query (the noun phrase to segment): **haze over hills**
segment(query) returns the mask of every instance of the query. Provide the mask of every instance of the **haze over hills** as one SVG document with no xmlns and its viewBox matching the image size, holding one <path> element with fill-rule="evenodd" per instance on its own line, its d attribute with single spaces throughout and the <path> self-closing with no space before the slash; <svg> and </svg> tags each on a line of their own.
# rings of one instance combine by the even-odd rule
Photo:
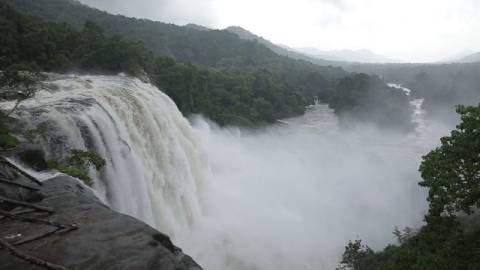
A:
<svg viewBox="0 0 480 270">
<path fill-rule="evenodd" d="M 201 25 L 190 23 L 185 25 L 184 26 L 184 27 L 189 28 L 196 30 L 203 31 L 209 31 L 214 29 L 212 29 Z"/>
<path fill-rule="evenodd" d="M 476 53 L 470 54 L 461 58 L 457 60 L 457 62 L 462 63 L 467 63 L 480 62 L 480 52 L 478 52 Z"/>
<path fill-rule="evenodd" d="M 181 61 L 190 61 L 194 63 L 210 66 L 215 66 L 220 63 L 228 62 L 233 60 L 238 61 L 238 55 L 245 55 L 246 43 L 241 44 L 232 38 L 231 33 L 235 34 L 244 40 L 255 40 L 260 44 L 264 45 L 278 55 L 285 56 L 298 60 L 302 60 L 322 66 L 342 66 L 348 62 L 393 62 L 392 60 L 388 61 L 380 56 L 375 56 L 373 53 L 369 55 L 350 57 L 346 55 L 339 57 L 309 55 L 291 48 L 277 45 L 238 26 L 228 27 L 224 31 L 212 29 L 198 24 L 189 24 L 181 26 L 143 19 L 137 19 L 119 15 L 113 15 L 87 6 L 75 0 L 60 1 L 56 0 L 47 1 L 41 0 L 34 1 L 22 0 L 3 0 L 21 10 L 50 21 L 71 24 L 80 28 L 85 20 L 92 20 L 99 24 L 108 35 L 118 35 L 125 36 L 134 40 L 142 40 L 146 46 L 156 54 L 168 56 Z M 261 51 L 262 49 L 254 45 L 254 51 Z M 259 61 L 264 61 L 263 57 L 257 57 Z M 368 58 L 375 61 L 361 61 Z M 63 12 L 54 12 L 57 8 Z M 206 46 L 212 50 L 205 51 Z M 121 24 L 125 27 L 116 27 Z M 250 61 L 250 57 L 244 61 Z"/>
<path fill-rule="evenodd" d="M 327 103 L 339 114 L 374 123 L 383 127 L 403 130 L 411 128 L 408 99 L 397 91 L 384 91 L 390 88 L 379 77 L 362 74 L 350 74 L 340 67 L 297 53 L 291 53 L 259 38 L 253 40 L 240 38 L 238 34 L 220 30 L 210 30 L 190 25 L 184 27 L 165 23 L 110 14 L 72 0 L 0 0 L 27 14 L 65 26 L 60 30 L 77 37 L 92 32 L 105 39 L 95 43 L 96 47 L 88 52 L 70 54 L 69 50 L 78 51 L 74 48 L 66 49 L 67 55 L 57 61 L 65 67 L 101 67 L 107 72 L 118 72 L 121 63 L 136 72 L 140 66 L 166 94 L 170 96 L 185 115 L 202 114 L 221 125 L 232 125 L 255 126 L 302 114 L 306 106 L 312 103 L 315 96 Z M 13 27 L 8 30 L 23 43 L 40 45 L 52 38 L 34 39 L 29 35 L 24 38 L 24 33 Z M 45 63 L 44 59 L 52 59 L 48 57 L 27 58 L 24 62 L 36 61 L 51 70 L 61 69 L 58 64 Z M 56 48 L 62 47 L 69 38 L 59 40 L 48 55 L 60 55 Z M 49 29 L 48 25 L 41 26 L 39 22 L 32 23 L 26 18 L 16 16 L 21 22 Z M 121 38 L 130 39 L 134 44 L 121 44 Z M 24 54 L 10 53 L 11 57 Z M 38 48 L 29 56 L 38 54 Z M 14 12 L 6 9 L 5 14 Z M 9 59 L 13 62 L 19 59 Z"/>
<path fill-rule="evenodd" d="M 477 52 L 473 50 L 465 50 L 458 52 L 442 59 L 437 63 L 472 63 L 479 62 L 480 60 L 480 52 Z"/>
<path fill-rule="evenodd" d="M 311 48 L 300 48 L 294 49 L 300 52 L 306 54 L 319 58 L 327 60 L 336 61 L 350 62 L 369 63 L 397 63 L 402 61 L 390 59 L 366 49 L 354 50 L 349 50 L 345 49 L 341 50 L 333 50 L 327 51 L 309 47 Z"/>
<path fill-rule="evenodd" d="M 427 18 L 435 0 L 423 7 L 417 2 L 374 0 L 382 5 L 364 10 L 359 17 L 347 12 L 352 28 L 337 14 L 349 9 L 348 1 L 336 1 L 331 17 L 303 2 L 331 5 L 332 0 L 268 1 L 111 0 L 80 0 L 107 11 L 88 7 L 75 0 L 0 0 L 0 251 L 0 269 L 25 269 L 50 263 L 57 269 L 89 269 L 202 270 L 173 245 L 176 244 L 208 270 L 353 269 L 357 270 L 452 269 L 480 269 L 479 179 L 480 171 L 480 63 L 384 63 L 391 60 L 367 50 L 358 51 L 305 49 L 305 53 L 274 43 L 284 41 L 275 34 L 285 35 L 296 48 L 315 43 L 320 48 L 366 48 L 404 59 L 437 60 L 451 54 L 435 52 L 435 46 L 423 39 L 434 33 L 432 27 L 416 36 L 413 30 L 421 30 L 423 21 L 393 19 L 390 14 L 392 2 L 418 13 L 445 35 L 448 31 Z M 93 188 L 101 201 L 119 212 L 140 219 L 173 239 L 141 227 L 119 226 L 105 215 L 84 215 L 81 209 L 72 209 L 72 219 L 54 218 L 64 211 L 50 200 L 36 201 L 44 193 L 35 173 L 9 172 L 25 167 L 46 171 L 45 177 L 57 171 L 77 178 Z M 157 16 L 146 16 L 146 12 L 175 13 L 168 1 L 180 8 L 209 18 L 211 14 L 194 5 L 207 2 L 237 19 L 205 27 L 188 12 L 180 22 Z M 329 36 L 325 27 L 308 27 L 307 19 L 321 18 L 344 25 Z M 36 236 L 40 231 L 25 224 L 25 233 L 16 231 L 20 220 L 60 229 Z M 469 43 L 473 50 L 455 58 L 475 62 L 480 44 Z M 373 20 L 370 25 L 379 25 L 386 31 L 374 34 L 361 23 L 365 17 Z M 38 213 L 23 212 L 24 207 L 49 213 L 49 220 L 33 219 Z M 98 256 L 104 242 L 109 248 L 122 256 Z M 236 26 L 220 29 L 229 25 L 246 25 L 268 39 Z M 86 221 L 107 225 L 91 231 Z M 254 19 L 269 24 L 263 29 L 255 26 Z M 385 27 L 389 20 L 398 23 L 398 28 Z M 76 251 L 79 261 L 64 256 Z M 321 41 L 303 41 L 301 36 L 315 38 Z M 434 54 L 415 58 L 431 49 Z M 84 186 L 77 185 L 81 200 Z M 446 40 L 459 52 L 463 48 Z M 29 266 L 17 267 L 19 259 Z M 332 59 L 358 62 L 324 60 L 323 55 Z M 364 8 L 367 1 L 355 1 Z M 454 31 L 464 27 L 451 24 Z M 68 245 L 64 237 L 74 237 Z M 307 8 L 294 11 L 300 4 Z M 66 222 L 53 224 L 50 219 Z M 394 7 L 395 14 L 404 14 Z"/>
<path fill-rule="evenodd" d="M 271 49 L 276 53 L 298 59 L 309 61 L 318 64 L 325 65 L 325 64 L 337 66 L 342 66 L 348 63 L 356 62 L 357 63 L 396 63 L 401 62 L 374 53 L 367 49 L 357 50 L 336 50 L 326 51 L 315 48 L 293 48 L 283 45 L 278 45 L 243 28 L 238 26 L 231 26 L 225 29 L 225 30 L 238 35 L 240 38 L 248 40 L 255 40 Z"/>
<path fill-rule="evenodd" d="M 203 113 L 218 123 L 247 123 L 252 124 L 264 121 L 270 122 L 276 119 L 302 113 L 304 105 L 308 104 L 316 96 L 328 103 L 339 113 L 343 110 L 352 111 L 361 99 L 363 106 L 368 112 L 374 108 L 367 103 L 376 100 L 381 104 L 376 107 L 391 106 L 386 98 L 381 100 L 367 96 L 371 94 L 352 88 L 358 82 L 362 82 L 362 88 L 370 85 L 381 86 L 380 79 L 358 76 L 339 81 L 349 76 L 349 72 L 362 72 L 383 78 L 388 82 L 397 82 L 408 83 L 414 80 L 419 73 L 431 71 L 430 65 L 422 65 L 417 71 L 407 67 L 409 72 L 397 72 L 397 64 L 393 64 L 396 76 L 387 76 L 389 72 L 384 64 L 372 64 L 332 61 L 310 57 L 273 43 L 240 27 L 230 27 L 224 30 L 211 30 L 202 26 L 190 24 L 181 26 L 143 19 L 130 18 L 120 15 L 113 15 L 87 6 L 72 0 L 0 0 L 13 6 L 22 11 L 53 22 L 71 24 L 80 30 L 86 20 L 92 20 L 104 29 L 104 34 L 108 36 L 119 35 L 134 41 L 141 41 L 155 56 L 172 58 L 177 64 L 167 61 L 159 61 L 155 74 L 162 74 L 159 78 L 159 84 L 174 100 L 183 113 Z M 386 121 L 377 119 L 372 121 L 386 123 L 398 123 L 395 121 Z M 255 101 L 257 105 L 253 111 L 248 105 Z M 347 91 L 357 91 L 360 95 L 352 95 Z M 458 100 L 442 96 L 442 100 Z M 433 93 L 436 88 L 426 87 Z M 391 115 L 403 115 L 396 112 Z M 352 98 L 354 102 L 347 104 Z M 172 75 L 165 72 L 166 68 Z M 347 92 L 340 91 L 343 87 Z M 456 69 L 452 66 L 452 73 Z"/>
<path fill-rule="evenodd" d="M 276 61 L 287 61 L 291 60 L 280 56 L 288 56 L 296 60 L 304 60 L 311 63 L 292 63 L 289 65 L 308 65 L 312 63 L 324 66 L 330 65 L 335 66 L 341 66 L 331 61 L 325 61 L 283 49 L 252 34 L 241 35 L 245 38 L 239 38 L 240 31 L 236 31 L 234 36 L 231 29 L 226 31 L 212 29 L 194 24 L 189 24 L 182 26 L 144 19 L 131 18 L 121 15 L 114 15 L 88 6 L 74 0 L 39 0 L 35 1 L 25 0 L 0 0 L 24 12 L 55 23 L 67 23 L 80 29 L 86 20 L 91 20 L 104 29 L 105 34 L 110 36 L 119 35 L 134 40 L 142 41 L 148 49 L 156 55 L 167 56 L 179 61 L 214 67 L 244 65 L 253 65 L 257 66 L 268 65 Z M 317 66 L 309 66 L 315 69 L 323 69 L 332 74 L 339 71 Z M 251 42 L 254 38 L 258 43 Z"/>
<path fill-rule="evenodd" d="M 259 43 L 264 45 L 276 53 L 280 55 L 286 56 L 290 57 L 294 59 L 303 60 L 316 64 L 321 65 L 327 65 L 340 66 L 345 63 L 340 63 L 335 60 L 322 59 L 318 57 L 312 57 L 300 52 L 298 52 L 293 49 L 288 47 L 275 44 L 270 41 L 251 32 L 239 26 L 231 26 L 224 29 L 224 30 L 237 35 L 242 39 L 247 40 L 253 40 Z"/>
</svg>

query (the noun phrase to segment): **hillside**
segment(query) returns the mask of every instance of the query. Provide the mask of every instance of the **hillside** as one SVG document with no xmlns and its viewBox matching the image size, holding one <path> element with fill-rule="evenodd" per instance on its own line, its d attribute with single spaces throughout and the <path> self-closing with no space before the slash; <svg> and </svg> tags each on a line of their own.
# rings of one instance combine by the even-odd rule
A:
<svg viewBox="0 0 480 270">
<path fill-rule="evenodd" d="M 287 56 L 291 58 L 310 62 L 319 65 L 329 65 L 342 67 L 354 63 L 386 63 L 395 62 L 395 61 L 365 49 L 361 50 L 340 50 L 324 51 L 314 48 L 299 48 L 297 49 L 286 46 L 278 45 L 243 28 L 238 26 L 231 26 L 223 30 L 239 35 L 238 36 L 242 39 L 247 40 L 253 40 L 264 45 L 279 55 Z"/>
<path fill-rule="evenodd" d="M 294 65 L 304 69 L 320 71 L 325 76 L 331 78 L 338 78 L 346 74 L 339 68 L 317 66 L 306 62 L 298 62 L 286 57 L 280 56 L 262 44 L 248 40 L 244 40 L 227 31 L 201 29 L 188 25 L 184 27 L 150 20 L 130 18 L 119 15 L 114 15 L 86 6 L 75 0 L 0 0 L 0 2 L 6 3 L 24 12 L 52 22 L 69 24 L 79 28 L 89 19 L 104 29 L 106 35 L 119 35 L 134 40 L 142 41 L 148 49 L 158 56 L 166 56 L 182 62 L 186 62 L 213 67 L 250 66 L 269 68 L 290 66 Z"/>
<path fill-rule="evenodd" d="M 457 60 L 459 61 L 457 62 L 466 63 L 480 62 L 480 52 L 476 52 L 478 53 L 471 54 L 463 57 Z"/>
<path fill-rule="evenodd" d="M 10 3 L 19 10 L 54 21 L 71 23 L 73 28 L 63 24 L 46 24 L 34 18 L 22 16 L 7 8 L 3 10 L 6 28 L 2 32 L 10 38 L 4 40 L 3 48 L 16 48 L 8 44 L 20 43 L 25 45 L 18 48 L 0 63 L 4 67 L 19 61 L 38 65 L 45 70 L 60 72 L 81 70 L 85 72 L 114 72 L 124 71 L 134 75 L 146 72 L 154 83 L 170 96 L 185 115 L 202 114 L 222 125 L 240 125 L 255 126 L 273 122 L 278 119 L 301 115 L 306 105 L 311 104 L 315 95 L 325 102 L 330 103 L 339 115 L 349 115 L 359 120 L 399 129 L 410 126 L 408 99 L 394 91 L 385 91 L 389 87 L 377 77 L 352 75 L 337 67 L 321 66 L 279 55 L 257 41 L 243 40 L 235 34 L 216 30 L 207 31 L 114 15 L 92 9 L 71 0 L 40 0 L 36 1 L 16 0 L 0 0 L 0 3 Z M 50 59 L 57 59 L 52 64 Z"/>
<path fill-rule="evenodd" d="M 425 99 L 423 107 L 429 114 L 442 121 L 453 122 L 457 121 L 457 117 L 454 113 L 454 107 L 459 104 L 476 105 L 480 102 L 480 62 L 475 63 L 423 64 L 354 64 L 344 67 L 347 71 L 354 72 L 360 72 L 380 76 L 384 81 L 389 82 L 399 83 L 412 90 L 412 96 Z"/>
<path fill-rule="evenodd" d="M 347 62 L 370 63 L 391 63 L 396 61 L 375 53 L 369 50 L 364 49 L 358 50 L 333 50 L 327 51 L 321 50 L 314 48 L 298 48 L 296 50 L 302 53 L 313 56 L 313 57 L 333 61 Z"/>
<path fill-rule="evenodd" d="M 276 53 L 280 55 L 287 56 L 293 59 L 302 60 L 313 63 L 319 65 L 324 65 L 341 66 L 346 63 L 340 62 L 334 59 L 321 59 L 321 57 L 312 57 L 300 52 L 298 52 L 293 49 L 283 46 L 277 45 L 241 27 L 237 26 L 231 26 L 223 30 L 233 33 L 237 35 L 242 39 L 247 40 L 252 40 L 264 45 Z"/>
</svg>

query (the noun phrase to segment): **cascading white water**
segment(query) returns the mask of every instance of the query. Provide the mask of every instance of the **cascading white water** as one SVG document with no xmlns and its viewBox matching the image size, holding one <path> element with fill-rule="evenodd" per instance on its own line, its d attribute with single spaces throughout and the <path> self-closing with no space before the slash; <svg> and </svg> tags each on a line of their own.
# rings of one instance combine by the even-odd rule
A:
<svg viewBox="0 0 480 270">
<path fill-rule="evenodd" d="M 220 128 L 200 118 L 194 120 L 192 125 L 184 118 L 170 99 L 153 86 L 132 78 L 119 76 L 63 76 L 51 80 L 48 84 L 52 90 L 39 93 L 36 98 L 23 104 L 21 116 L 36 125 L 46 121 L 51 128 L 43 143 L 45 150 L 53 156 L 69 148 L 94 149 L 107 159 L 107 167 L 95 176 L 97 190 L 113 208 L 143 220 L 172 237 L 175 243 L 207 269 L 214 270 L 267 269 L 333 269 L 347 241 L 359 237 L 376 249 L 394 241 L 391 232 L 395 226 L 419 226 L 426 206 L 424 191 L 417 186 L 419 179 L 417 169 L 421 155 L 428 151 L 447 128 L 421 121 L 420 104 L 414 118 L 421 126 L 409 135 L 378 131 L 375 127 L 364 127 L 353 130 L 342 130 L 335 128 L 336 119 L 328 109 L 323 111 L 324 117 L 314 110 L 311 115 L 289 120 L 290 125 L 278 125 L 261 130 L 249 131 L 232 128 Z"/>
<path fill-rule="evenodd" d="M 173 102 L 156 88 L 137 79 L 118 76 L 69 76 L 54 79 L 46 84 L 53 90 L 39 92 L 34 100 L 27 101 L 22 105 L 30 110 L 23 110 L 23 118 L 34 119 L 36 125 L 47 122 L 51 130 L 44 145 L 46 152 L 53 156 L 60 152 L 66 153 L 66 149 L 93 149 L 107 160 L 107 165 L 97 176 L 93 170 L 97 190 L 109 204 L 119 211 L 132 215 L 167 233 L 175 235 L 187 229 L 192 223 L 194 218 L 200 215 L 199 192 L 203 178 L 202 174 L 206 165 L 197 139 L 189 123 L 179 112 Z"/>
</svg>

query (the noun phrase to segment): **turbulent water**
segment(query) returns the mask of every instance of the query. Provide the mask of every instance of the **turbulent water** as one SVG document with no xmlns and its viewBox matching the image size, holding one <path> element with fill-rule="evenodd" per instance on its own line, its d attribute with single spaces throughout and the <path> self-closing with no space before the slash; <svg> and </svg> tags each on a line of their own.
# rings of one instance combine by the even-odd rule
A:
<svg viewBox="0 0 480 270">
<path fill-rule="evenodd" d="M 411 101 L 415 111 L 412 120 L 419 124 L 416 130 L 408 134 L 383 132 L 370 125 L 348 130 L 337 128 L 334 113 L 324 105 L 312 106 L 303 117 L 287 120 L 266 129 L 251 131 L 234 128 L 220 128 L 200 117 L 188 121 L 184 118 L 170 99 L 154 87 L 137 79 L 121 76 L 52 76 L 46 90 L 24 103 L 18 116 L 34 127 L 44 127 L 42 135 L 36 139 L 53 158 L 70 149 L 93 149 L 107 159 L 107 166 L 99 174 L 91 170 L 97 191 L 109 205 L 122 212 L 136 217 L 170 235 L 176 244 L 181 247 L 206 269 L 219 270 L 262 269 L 334 269 L 347 241 L 359 237 L 376 249 L 394 241 L 392 231 L 395 226 L 419 226 L 426 208 L 425 191 L 418 187 L 419 175 L 417 170 L 421 156 L 434 146 L 440 136 L 446 132 L 446 127 L 424 121 L 420 100 Z"/>
<path fill-rule="evenodd" d="M 410 95 L 411 94 L 411 90 L 407 88 L 402 86 L 401 84 L 395 83 L 389 83 L 388 86 L 394 88 L 399 89 L 405 92 L 406 95 Z"/>
</svg>

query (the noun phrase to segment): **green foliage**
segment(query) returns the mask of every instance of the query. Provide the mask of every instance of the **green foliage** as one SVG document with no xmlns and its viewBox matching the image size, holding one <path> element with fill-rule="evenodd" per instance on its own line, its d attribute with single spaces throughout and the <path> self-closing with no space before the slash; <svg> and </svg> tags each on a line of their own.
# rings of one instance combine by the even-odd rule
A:
<svg viewBox="0 0 480 270">
<path fill-rule="evenodd" d="M 92 151 L 86 151 L 75 149 L 71 151 L 70 156 L 63 162 L 56 159 L 52 159 L 47 162 L 47 164 L 50 169 L 54 169 L 71 176 L 79 179 L 83 181 L 86 185 L 91 186 L 93 185 L 93 181 L 88 173 L 88 167 L 93 166 L 96 170 L 100 170 L 106 165 L 106 161 L 100 156 L 96 153 Z"/>
<path fill-rule="evenodd" d="M 480 226 L 478 222 L 479 213 L 474 210 L 478 209 L 480 198 L 480 106 L 458 106 L 457 111 L 461 116 L 461 123 L 452 131 L 450 136 L 441 139 L 442 145 L 424 156 L 420 169 L 423 179 L 420 185 L 429 188 L 428 202 L 430 202 L 429 213 L 424 220 L 428 223 L 415 233 L 410 228 L 401 233 L 396 227 L 394 233 L 399 241 L 399 246 L 389 245 L 382 251 L 374 252 L 362 247 L 359 241 L 348 243 L 339 269 L 369 270 L 402 270 L 406 269 L 431 270 L 469 270 L 480 269 Z M 462 212 L 473 216 L 465 216 Z"/>
<path fill-rule="evenodd" d="M 58 170 L 58 171 L 66 174 L 79 179 L 81 180 L 87 185 L 91 187 L 93 185 L 93 181 L 89 175 L 87 170 L 83 168 L 80 168 L 72 166 L 68 166 L 63 164 L 57 160 L 51 160 L 47 161 L 48 168 Z"/>
<path fill-rule="evenodd" d="M 407 85 L 413 89 L 413 94 L 425 98 L 423 108 L 433 114 L 438 114 L 443 118 L 447 117 L 447 120 L 456 120 L 453 115 L 449 115 L 443 112 L 446 107 L 449 112 L 453 112 L 453 108 L 458 104 L 475 105 L 480 101 L 480 64 L 476 64 L 450 65 L 435 66 L 421 69 L 410 81 Z"/>
<path fill-rule="evenodd" d="M 338 81 L 335 88 L 325 94 L 320 94 L 320 98 L 324 100 L 332 106 L 338 114 L 342 115 L 354 120 L 359 120 L 368 121 L 376 123 L 380 126 L 403 130 L 409 130 L 414 126 L 410 121 L 411 117 L 411 112 L 408 108 L 408 97 L 401 91 L 388 87 L 379 77 L 362 74 L 353 74 Z"/>
<path fill-rule="evenodd" d="M 19 143 L 18 139 L 15 137 L 9 134 L 0 134 L 0 149 L 6 149 L 15 148 Z"/>
<path fill-rule="evenodd" d="M 7 67 L 1 72 L 0 77 L 0 88 L 16 88 L 17 93 L 19 90 L 23 96 L 29 97 L 29 94 L 31 94 L 33 88 L 34 88 L 39 84 L 41 80 L 45 79 L 45 76 L 40 73 L 40 69 L 37 65 L 33 64 L 27 64 L 14 64 Z"/>
<path fill-rule="evenodd" d="M 42 74 L 37 66 L 33 64 L 16 64 L 8 67 L 0 73 L 0 86 L 1 94 L 0 98 L 5 99 L 14 99 L 16 102 L 13 108 L 5 114 L 4 119 L 8 120 L 9 116 L 14 112 L 23 100 L 33 97 L 38 90 L 42 80 L 46 77 Z"/>
<path fill-rule="evenodd" d="M 18 146 L 19 142 L 19 140 L 14 136 L 10 134 L 9 119 L 4 113 L 0 111 L 0 150 L 6 150 L 14 148 Z"/>
<path fill-rule="evenodd" d="M 303 113 L 306 103 L 299 92 L 289 88 L 271 73 L 264 70 L 252 69 L 214 69 L 202 68 L 189 64 L 178 63 L 169 58 L 158 58 L 154 64 L 153 81 L 173 99 L 182 112 L 187 114 L 194 113 L 204 114 L 221 125 L 227 124 L 254 125 L 271 122 L 277 119 Z"/>
<path fill-rule="evenodd" d="M 46 23 L 35 17 L 28 16 L 20 13 L 13 8 L 0 2 L 0 31 L 2 35 L 0 42 L 0 70 L 5 69 L 19 63 L 30 66 L 35 66 L 44 71 L 68 71 L 76 69 L 109 73 L 127 72 L 131 74 L 138 74 L 143 68 L 149 53 L 141 43 L 127 41 L 118 36 L 108 37 L 104 36 L 100 27 L 91 21 L 86 21 L 82 29 L 78 30 L 66 24 L 60 24 Z"/>
<path fill-rule="evenodd" d="M 342 256 L 341 265 L 335 270 L 344 270 L 351 269 L 356 270 L 361 269 L 365 269 L 369 265 L 365 264 L 365 259 L 369 257 L 374 252 L 367 246 L 362 244 L 362 240 L 355 240 L 354 242 L 350 241 L 345 248 L 345 252 Z"/>
<path fill-rule="evenodd" d="M 469 270 L 480 269 L 480 259 L 478 255 L 480 236 L 480 230 L 477 229 L 468 233 L 463 230 L 459 223 L 453 219 L 444 217 L 437 217 L 425 226 L 421 228 L 419 232 L 409 238 L 398 246 L 390 245 L 380 252 L 374 252 L 364 249 L 354 249 L 350 245 L 346 247 L 344 256 L 348 255 L 348 258 L 355 258 L 348 261 L 352 263 L 347 266 L 343 261 L 339 269 L 368 270 L 402 270 L 406 269 L 413 270 Z"/>
<path fill-rule="evenodd" d="M 102 168 L 106 165 L 106 161 L 99 155 L 95 152 L 91 151 L 86 151 L 75 149 L 71 151 L 71 155 L 69 159 L 69 163 L 72 165 L 82 167 L 87 167 L 91 165 L 95 167 L 96 170 L 100 170 Z"/>
<path fill-rule="evenodd" d="M 8 120 L 4 112 L 0 111 L 0 134 L 7 134 L 9 132 L 8 121 Z"/>
<path fill-rule="evenodd" d="M 312 103 L 314 96 L 318 96 L 343 115 L 358 120 L 373 122 L 383 127 L 410 128 L 410 109 L 407 98 L 399 91 L 391 91 L 380 79 L 364 75 L 354 75 L 341 79 L 349 74 L 339 67 L 321 66 L 279 55 L 257 41 L 245 40 L 227 31 L 197 29 L 109 14 L 83 5 L 75 1 L 59 0 L 0 0 L 28 13 L 56 23 L 69 23 L 72 27 L 62 24 L 43 24 L 31 17 L 15 15 L 34 30 L 26 38 L 13 30 L 7 31 L 12 38 L 9 44 L 45 44 L 32 50 L 27 45 L 27 58 L 18 52 L 8 54 L 20 56 L 10 60 L 34 61 L 48 70 L 67 70 L 74 67 L 89 71 L 110 72 L 122 71 L 136 74 L 139 69 L 144 69 L 157 85 L 172 98 L 184 114 L 199 113 L 207 116 L 221 125 L 232 124 L 254 126 L 270 123 L 277 119 L 301 115 L 305 106 Z M 53 52 L 47 44 L 54 44 L 58 51 Z M 125 37 L 142 43 L 126 41 L 118 36 Z M 12 24 L 12 14 L 4 20 Z M 29 40 L 33 36 L 43 37 Z M 143 48 L 142 42 L 150 52 Z M 43 53 L 49 57 L 40 57 Z"/>
<path fill-rule="evenodd" d="M 400 230 L 396 225 L 395 227 L 393 233 L 399 243 L 402 244 L 406 242 L 412 237 L 417 233 L 411 228 L 409 227 L 406 227 L 402 230 Z"/>
<path fill-rule="evenodd" d="M 480 100 L 480 63 L 475 63 L 425 64 L 376 64 L 347 66 L 346 69 L 351 71 L 375 74 L 382 77 L 386 81 L 399 83 L 412 90 L 412 96 L 419 98 L 425 98 L 421 108 L 427 111 L 429 115 L 435 116 L 439 119 L 450 122 L 457 121 L 454 109 L 457 104 L 476 105 Z"/>
<path fill-rule="evenodd" d="M 456 129 L 452 131 L 450 136 L 441 138 L 442 145 L 425 156 L 420 168 L 423 180 L 420 185 L 429 188 L 429 195 L 427 200 L 430 202 L 430 215 L 437 216 L 444 213 L 449 215 L 453 215 L 460 210 L 470 215 L 473 211 L 473 207 L 480 207 L 480 105 L 475 107 L 471 106 L 457 106 L 457 112 L 461 117 L 461 122 Z"/>
<path fill-rule="evenodd" d="M 25 99 L 33 97 L 38 88 L 38 86 L 44 77 L 39 71 L 38 67 L 34 65 L 24 64 L 16 64 L 8 67 L 1 71 L 0 72 L 0 99 L 9 100 L 16 100 L 15 104 L 13 108 L 7 111 L 0 111 L 0 149 L 9 149 L 14 148 L 19 144 L 19 140 L 14 136 L 10 134 L 10 128 L 12 125 L 10 116 L 17 108 L 21 102 Z"/>
</svg>

